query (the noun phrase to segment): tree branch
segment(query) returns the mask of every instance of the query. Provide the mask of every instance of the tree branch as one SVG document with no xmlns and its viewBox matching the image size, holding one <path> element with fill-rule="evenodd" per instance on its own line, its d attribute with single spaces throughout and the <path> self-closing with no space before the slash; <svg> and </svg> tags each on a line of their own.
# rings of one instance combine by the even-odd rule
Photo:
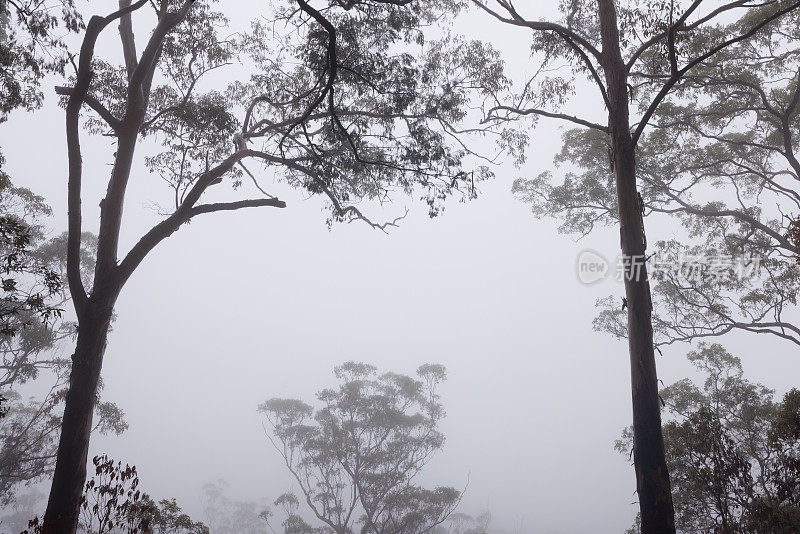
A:
<svg viewBox="0 0 800 534">
<path fill-rule="evenodd" d="M 509 14 L 511 18 L 502 16 L 501 14 L 487 6 L 483 0 L 472 0 L 473 3 L 498 20 L 505 23 L 522 27 L 526 27 L 536 31 L 547 31 L 557 33 L 568 37 L 581 46 L 592 55 L 593 55 L 598 62 L 602 62 L 602 55 L 600 51 L 579 34 L 564 26 L 550 22 L 538 21 L 529 21 L 520 16 L 513 7 L 505 2 L 498 0 L 498 2 Z"/>
<path fill-rule="evenodd" d="M 116 132 L 119 128 L 122 122 L 111 113 L 101 102 L 94 97 L 87 94 L 84 98 L 84 103 L 88 105 L 93 110 L 98 113 L 103 120 Z M 74 91 L 74 88 L 63 86 L 56 86 L 55 89 L 56 94 L 63 96 L 71 96 Z"/>
<path fill-rule="evenodd" d="M 81 200 L 82 160 L 80 144 L 80 134 L 79 121 L 81 107 L 87 97 L 92 78 L 92 70 L 91 66 L 95 46 L 100 33 L 113 21 L 146 5 L 147 0 L 138 1 L 105 17 L 95 16 L 90 19 L 81 47 L 75 86 L 67 103 L 66 114 L 67 144 L 69 164 L 68 189 L 68 232 L 67 255 L 67 278 L 71 296 L 78 316 L 82 316 L 88 303 L 88 298 L 81 277 L 80 257 L 81 249 L 81 231 L 82 223 Z"/>
<path fill-rule="evenodd" d="M 488 113 L 490 114 L 496 111 L 505 111 L 523 116 L 530 115 L 535 115 L 568 121 L 589 128 L 596 129 L 605 133 L 609 133 L 609 128 L 605 126 L 574 116 L 560 113 L 555 113 L 535 108 L 521 109 L 514 108 L 510 106 L 501 105 L 490 109 Z M 481 120 L 482 123 L 489 121 L 491 117 Z M 502 120 L 499 116 L 494 118 Z"/>
<path fill-rule="evenodd" d="M 794 2 L 789 6 L 779 10 L 764 19 L 745 33 L 733 38 L 726 40 L 690 62 L 685 66 L 670 77 L 653 100 L 639 123 L 633 135 L 632 140 L 633 145 L 636 145 L 653 114 L 675 84 L 682 79 L 684 75 L 696 66 L 715 55 L 729 46 L 748 39 L 757 33 L 762 28 L 786 14 L 800 7 L 800 2 Z"/>
<path fill-rule="evenodd" d="M 242 159 L 250 155 L 250 151 L 237 151 L 215 167 L 210 169 L 199 176 L 193 187 L 187 194 L 182 204 L 166 219 L 157 224 L 141 238 L 131 249 L 120 264 L 117 273 L 117 283 L 121 286 L 125 283 L 145 257 L 151 251 L 162 241 L 179 229 L 181 225 L 188 221 L 191 216 L 191 211 L 195 206 L 200 197 L 208 187 L 216 183 Z"/>
<path fill-rule="evenodd" d="M 262 207 L 267 207 L 286 208 L 286 203 L 276 198 L 269 198 L 267 199 L 252 199 L 223 203 L 204 204 L 196 206 L 189 211 L 189 218 L 202 214 L 213 213 L 223 211 L 233 211 L 245 208 Z"/>
<path fill-rule="evenodd" d="M 138 64 L 135 42 L 135 38 L 133 33 L 131 16 L 129 12 L 120 19 L 119 31 L 121 40 L 127 73 L 127 79 L 130 80 Z M 131 5 L 131 0 L 119 0 L 120 8 L 125 8 Z"/>
</svg>

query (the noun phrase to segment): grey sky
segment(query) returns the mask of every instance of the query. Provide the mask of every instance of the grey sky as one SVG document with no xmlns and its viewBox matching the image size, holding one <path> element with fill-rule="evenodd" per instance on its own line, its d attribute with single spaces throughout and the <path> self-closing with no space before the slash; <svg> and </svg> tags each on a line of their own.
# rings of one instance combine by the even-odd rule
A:
<svg viewBox="0 0 800 534">
<path fill-rule="evenodd" d="M 367 361 L 387 370 L 411 373 L 421 362 L 443 363 L 450 377 L 441 392 L 448 414 L 443 429 L 449 441 L 426 473 L 427 484 L 470 485 L 460 511 L 470 513 L 490 510 L 496 526 L 528 533 L 622 533 L 635 515 L 633 469 L 613 449 L 613 442 L 630 419 L 629 367 L 626 344 L 591 330 L 595 299 L 611 294 L 623 295 L 622 285 L 611 280 L 589 288 L 578 284 L 574 262 L 579 251 L 588 247 L 614 258 L 619 243 L 615 229 L 603 230 L 578 243 L 557 233 L 554 221 L 538 221 L 509 193 L 513 178 L 546 170 L 559 143 L 559 125 L 543 121 L 534 135 L 528 164 L 519 172 L 509 165 L 498 168 L 495 182 L 482 184 L 480 199 L 467 204 L 450 203 L 443 217 L 429 221 L 424 204 L 411 201 L 409 217 L 388 236 L 357 223 L 326 228 L 320 200 L 307 200 L 279 183 L 269 189 L 289 204 L 285 210 L 267 209 L 200 217 L 161 245 L 136 273 L 122 293 L 104 365 L 105 397 L 124 408 L 131 429 L 121 437 L 93 439 L 92 450 L 138 465 L 143 487 L 157 497 L 176 497 L 186 510 L 201 519 L 200 493 L 203 483 L 224 477 L 231 485 L 231 497 L 249 500 L 272 499 L 292 486 L 288 475 L 264 435 L 256 405 L 269 397 L 289 396 L 311 401 L 315 391 L 332 383 L 332 367 L 346 360 Z M 66 161 L 62 111 L 50 96 L 44 110 L 32 115 L 17 113 L 0 128 L 0 140 L 14 181 L 44 195 L 54 208 L 53 229 L 66 228 Z M 798 383 L 797 349 L 768 337 L 733 335 L 723 339 L 728 350 L 741 357 L 748 377 L 783 392 Z M 168 189 L 140 163 L 129 188 L 123 248 L 160 218 L 149 205 L 168 204 Z M 106 139 L 83 137 L 85 229 L 96 230 L 99 201 L 111 158 Z M 464 29 L 471 35 L 497 40 L 508 53 L 510 69 L 526 70 L 526 33 L 471 19 Z M 660 376 L 666 384 L 692 373 L 684 357 L 689 346 L 675 346 L 659 358 Z M 650 241 L 668 238 L 673 230 L 665 221 L 648 221 Z M 398 203 L 371 215 L 390 220 L 404 208 Z M 591 113 L 592 101 L 578 100 L 575 107 Z M 239 2 L 220 2 L 230 11 L 241 9 Z"/>
</svg>

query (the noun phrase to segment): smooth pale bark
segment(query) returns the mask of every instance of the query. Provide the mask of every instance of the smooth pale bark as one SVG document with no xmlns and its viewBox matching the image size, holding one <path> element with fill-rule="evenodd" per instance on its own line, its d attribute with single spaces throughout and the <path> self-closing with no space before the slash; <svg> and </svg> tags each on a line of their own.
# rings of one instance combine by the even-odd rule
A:
<svg viewBox="0 0 800 534">
<path fill-rule="evenodd" d="M 628 333 L 632 391 L 634 447 L 634 460 L 643 534 L 675 534 L 674 511 L 669 477 L 664 451 L 652 322 L 652 300 L 645 262 L 646 242 L 641 204 L 636 179 L 636 152 L 630 129 L 627 69 L 621 54 L 617 16 L 613 0 L 598 0 L 603 50 L 603 62 L 609 105 L 609 125 L 617 194 L 622 255 L 626 258 L 625 288 L 628 307 Z"/>
</svg>

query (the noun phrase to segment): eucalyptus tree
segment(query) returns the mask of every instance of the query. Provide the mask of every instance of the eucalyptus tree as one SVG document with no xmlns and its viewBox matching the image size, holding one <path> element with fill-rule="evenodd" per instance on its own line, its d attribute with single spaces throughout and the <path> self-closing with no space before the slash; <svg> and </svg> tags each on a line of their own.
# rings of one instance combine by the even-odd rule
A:
<svg viewBox="0 0 800 534">
<path fill-rule="evenodd" d="M 596 181 L 611 180 L 624 264 L 626 331 L 631 362 L 635 467 L 643 533 L 674 532 L 674 515 L 668 471 L 664 455 L 656 366 L 652 312 L 653 303 L 647 271 L 647 241 L 644 228 L 644 211 L 636 175 L 647 162 L 639 147 L 655 115 L 670 94 L 687 75 L 728 48 L 749 39 L 766 26 L 799 8 L 799 2 L 775 1 L 754 4 L 743 1 L 667 1 L 565 0 L 559 3 L 561 20 L 547 21 L 533 19 L 508 0 L 472 0 L 482 11 L 500 22 L 532 32 L 532 48 L 542 65 L 513 100 L 499 96 L 488 114 L 487 121 L 515 121 L 523 117 L 554 118 L 591 131 L 592 137 L 604 148 L 603 154 L 593 153 L 583 162 L 597 172 Z M 608 116 L 604 123 L 562 111 L 581 81 L 589 80 Z M 538 191 L 518 182 L 516 191 L 539 201 Z M 749 19 L 739 27 L 723 24 L 725 20 L 745 14 Z"/>
<path fill-rule="evenodd" d="M 91 18 L 86 26 L 73 83 L 57 90 L 65 97 L 68 157 L 68 218 L 67 277 L 79 325 L 57 458 L 43 532 L 74 533 L 85 474 L 90 428 L 111 316 L 120 291 L 147 255 L 192 218 L 248 208 L 285 208 L 285 203 L 263 187 L 248 165 L 261 164 L 283 185 L 326 198 L 330 211 L 329 222 L 360 220 L 382 230 L 398 221 L 382 223 L 369 218 L 364 208 L 405 194 L 425 199 L 431 215 L 437 215 L 447 197 L 472 198 L 478 181 L 490 175 L 487 167 L 471 163 L 470 150 L 457 139 L 472 87 L 500 88 L 496 56 L 484 45 L 450 38 L 428 41 L 424 31 L 459 6 L 454 0 L 431 3 L 411 0 L 281 1 L 246 36 L 225 38 L 226 17 L 212 10 L 209 2 L 186 0 L 121 0 L 119 11 Z M 106 194 L 101 203 L 96 262 L 90 287 L 81 278 L 82 181 L 81 114 L 87 107 L 91 112 L 85 124 L 91 133 L 109 135 L 116 143 Z M 158 145 L 143 161 L 169 185 L 170 213 L 121 256 L 119 242 L 125 198 L 136 150 Z M 118 22 L 124 63 L 119 66 L 94 54 L 100 35 Z M 222 77 L 221 69 L 239 58 L 255 73 L 224 88 L 213 84 Z M 153 27 L 140 53 L 133 33 L 134 18 Z M 235 200 L 215 192 L 227 186 L 238 195 Z"/>
<path fill-rule="evenodd" d="M 656 344 L 664 344 L 722 335 L 733 330 L 769 334 L 800 345 L 800 324 L 796 309 L 800 277 L 797 260 L 800 249 L 797 215 L 800 210 L 800 166 L 797 159 L 800 87 L 798 76 L 798 15 L 793 13 L 764 27 L 753 38 L 726 49 L 685 76 L 668 100 L 654 115 L 653 130 L 644 138 L 640 150 L 640 182 L 646 213 L 675 215 L 685 228 L 686 238 L 657 243 L 654 264 L 687 262 L 704 257 L 703 272 L 693 274 L 692 269 L 662 269 L 654 287 Z M 571 130 L 565 137 L 565 148 L 558 160 L 576 168 L 563 183 L 554 185 L 549 175 L 518 182 L 517 190 L 534 204 L 535 213 L 562 218 L 564 230 L 588 234 L 595 224 L 617 224 L 613 186 L 594 163 L 604 148 L 602 135 Z M 617 298 L 608 298 L 595 326 L 625 337 Z M 732 24 L 732 31 L 740 31 L 754 21 L 749 16 Z M 749 260 L 753 260 L 753 271 L 740 269 Z"/>
<path fill-rule="evenodd" d="M 302 492 L 302 499 L 321 525 L 321 529 L 312 528 L 296 513 L 298 498 L 291 495 L 282 496 L 275 504 L 287 508 L 287 525 L 302 527 L 298 532 L 332 532 L 346 534 L 357 530 L 364 534 L 423 534 L 431 532 L 449 518 L 460 501 L 461 493 L 453 488 L 439 487 L 431 490 L 416 485 L 415 480 L 433 456 L 444 445 L 444 437 L 437 427 L 445 413 L 435 388 L 445 379 L 445 369 L 438 365 L 422 365 L 417 372 L 417 378 L 394 373 L 378 375 L 376 367 L 367 364 L 349 362 L 335 368 L 335 374 L 340 383 L 338 387 L 322 390 L 316 395 L 322 406 L 317 409 L 297 399 L 271 399 L 260 405 L 259 410 L 266 416 L 272 435 L 270 439 Z"/>
</svg>

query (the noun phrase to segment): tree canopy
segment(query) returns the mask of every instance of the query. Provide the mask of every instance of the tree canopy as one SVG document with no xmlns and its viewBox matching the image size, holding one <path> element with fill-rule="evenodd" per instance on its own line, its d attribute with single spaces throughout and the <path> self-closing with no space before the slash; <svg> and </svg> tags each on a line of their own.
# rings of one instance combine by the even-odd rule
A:
<svg viewBox="0 0 800 534">
<path fill-rule="evenodd" d="M 68 51 L 64 39 L 66 34 L 80 31 L 83 27 L 83 20 L 74 0 L 59 0 L 49 4 L 36 0 L 1 0 L 0 5 L 0 122 L 4 122 L 9 112 L 17 108 L 36 109 L 41 105 L 44 96 L 40 87 L 42 78 L 49 73 L 63 74 L 68 61 Z"/>
<path fill-rule="evenodd" d="M 263 185 L 263 174 L 272 173 L 277 182 L 327 200 L 330 222 L 359 220 L 383 230 L 404 216 L 378 223 L 364 213 L 364 205 L 379 205 L 400 195 L 424 198 L 431 216 L 437 215 L 447 197 L 474 198 L 477 182 L 490 175 L 485 162 L 462 140 L 462 134 L 492 132 L 492 128 L 463 128 L 472 95 L 503 84 L 498 56 L 487 46 L 450 35 L 430 38 L 426 28 L 445 21 L 460 4 L 450 1 L 434 3 L 394 0 L 277 3 L 246 35 L 226 36 L 227 19 L 214 8 L 215 1 L 167 0 L 156 2 L 122 0 L 117 11 L 105 16 L 94 16 L 87 23 L 73 80 L 56 91 L 65 97 L 69 167 L 67 269 L 68 284 L 79 323 L 79 332 L 66 400 L 58 455 L 45 524 L 47 533 L 75 521 L 88 446 L 92 415 L 113 308 L 122 289 L 142 261 L 163 241 L 195 217 L 250 208 L 283 208 L 287 205 Z M 96 260 L 91 286 L 81 278 L 83 156 L 80 143 L 82 123 L 89 132 L 116 138 L 114 161 L 101 207 Z M 169 208 L 164 208 L 164 217 L 122 255 L 119 246 L 125 198 L 137 149 L 154 148 L 143 160 L 169 187 Z M 115 63 L 95 48 L 100 35 L 113 23 L 119 23 L 123 62 Z M 243 58 L 250 78 L 219 84 L 222 69 Z M 138 53 L 133 21 L 150 23 L 153 32 Z M 85 122 L 80 118 L 85 107 L 93 111 Z M 263 164 L 263 171 L 250 171 L 251 164 Z"/>
<path fill-rule="evenodd" d="M 769 14 L 792 6 L 790 2 L 772 2 L 759 9 L 724 1 L 718 9 L 731 15 L 697 33 L 700 21 L 711 20 L 712 11 L 675 34 L 677 57 L 700 55 L 711 43 L 722 42 L 727 36 L 752 34 L 749 38 L 725 47 L 684 74 L 650 118 L 651 128 L 640 137 L 637 167 L 645 216 L 673 216 L 683 226 L 683 237 L 653 243 L 649 264 L 680 265 L 681 261 L 700 261 L 701 277 L 688 276 L 678 268 L 658 269 L 662 276 L 654 282 L 654 325 L 659 345 L 717 336 L 736 330 L 774 335 L 797 344 L 800 340 L 794 312 L 799 281 L 797 228 L 798 190 L 797 138 L 799 85 L 797 75 L 797 11 L 790 11 L 768 24 L 761 25 Z M 563 170 L 515 181 L 514 192 L 531 205 L 536 216 L 554 216 L 562 221 L 561 231 L 587 236 L 597 225 L 617 225 L 617 197 L 607 161 L 606 137 L 601 131 L 576 129 L 564 133 L 564 146 L 554 163 Z M 664 70 L 665 50 L 657 48 L 631 71 L 631 96 L 644 110 L 646 102 L 670 75 Z M 594 326 L 622 337 L 627 335 L 617 296 L 601 302 L 603 309 Z M 758 273 L 741 277 L 733 270 L 749 260 L 758 261 Z"/>
<path fill-rule="evenodd" d="M 298 485 L 305 503 L 321 525 L 339 534 L 345 534 L 358 527 L 362 533 L 385 534 L 396 533 L 425 534 L 445 521 L 460 501 L 460 492 L 451 487 L 424 488 L 416 484 L 415 480 L 431 458 L 444 444 L 444 437 L 437 427 L 445 413 L 435 389 L 445 378 L 445 369 L 437 365 L 423 365 L 418 369 L 417 378 L 394 373 L 377 374 L 377 368 L 367 364 L 350 362 L 335 368 L 335 374 L 340 383 L 338 387 L 320 391 L 317 397 L 322 406 L 317 409 L 296 399 L 270 399 L 258 408 L 266 417 L 272 433 L 272 441 Z M 301 529 L 293 532 L 317 532 L 296 513 L 298 498 L 288 494 L 275 503 L 291 505 L 285 523 Z"/>
</svg>

